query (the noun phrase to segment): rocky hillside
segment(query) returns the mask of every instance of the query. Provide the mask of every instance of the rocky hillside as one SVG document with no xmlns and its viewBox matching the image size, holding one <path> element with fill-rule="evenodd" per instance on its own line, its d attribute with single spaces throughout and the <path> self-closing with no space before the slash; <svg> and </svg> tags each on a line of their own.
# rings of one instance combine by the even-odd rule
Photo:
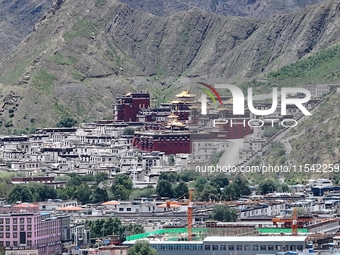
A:
<svg viewBox="0 0 340 255">
<path fill-rule="evenodd" d="M 52 4 L 52 0 L 27 0 L 23 1 L 13 0 L 4 0 L 0 2 L 0 59 L 13 50 L 15 46 L 19 44 L 23 38 L 33 31 L 35 25 L 51 6 Z"/>
<path fill-rule="evenodd" d="M 164 0 L 119 0 L 119 1 L 127 4 L 135 9 L 140 9 L 151 13 L 158 16 L 164 16 L 171 15 L 180 11 L 186 11 L 192 8 L 197 8 L 211 12 L 226 16 L 238 16 L 261 17 L 271 17 L 275 15 L 293 12 L 324 0 L 208 0 L 204 1 L 198 0 L 186 0 L 188 1 L 174 0 L 170 1 Z"/>
<path fill-rule="evenodd" d="M 323 1 L 324 0 L 275 0 L 259 1 L 253 0 L 231 1 L 219 0 L 201 1 L 189 0 L 185 1 L 173 0 L 172 1 L 150 0 L 137 1 L 131 0 L 122 0 L 121 2 L 125 3 L 135 9 L 140 9 L 158 16 L 166 16 L 195 7 L 211 12 L 227 16 L 240 16 L 263 17 L 269 17 L 278 14 L 293 12 L 312 4 Z M 5 0 L 0 2 L 0 59 L 10 52 L 20 43 L 23 38 L 33 31 L 35 25 L 52 5 L 52 0 L 27 0 L 23 1 L 11 0 Z M 105 4 L 107 0 L 98 0 L 97 5 Z"/>
<path fill-rule="evenodd" d="M 65 116 L 73 117 L 80 121 L 101 118 L 110 118 L 112 104 L 116 95 L 128 90 L 148 89 L 164 96 L 173 88 L 172 84 L 187 85 L 191 82 L 187 78 L 251 78 L 277 69 L 340 42 L 339 16 L 340 3 L 336 1 L 325 1 L 292 14 L 281 15 L 268 19 L 259 19 L 221 16 L 203 11 L 196 8 L 169 16 L 161 17 L 133 9 L 127 5 L 115 1 L 97 0 L 59 1 L 51 9 L 36 26 L 35 31 L 23 40 L 16 51 L 3 60 L 0 66 L 0 79 L 3 98 L 10 94 L 16 96 L 17 102 L 4 105 L 1 117 L 4 123 L 2 127 L 28 130 L 35 125 L 43 126 L 52 125 Z"/>
</svg>

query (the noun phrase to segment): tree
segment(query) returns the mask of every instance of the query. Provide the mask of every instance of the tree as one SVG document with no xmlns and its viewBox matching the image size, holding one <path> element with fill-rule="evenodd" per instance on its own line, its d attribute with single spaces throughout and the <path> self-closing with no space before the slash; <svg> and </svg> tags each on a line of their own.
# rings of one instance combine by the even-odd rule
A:
<svg viewBox="0 0 340 255">
<path fill-rule="evenodd" d="M 174 155 L 170 155 L 168 159 L 169 166 L 174 166 L 175 164 L 175 160 Z"/>
<path fill-rule="evenodd" d="M 278 186 L 273 180 L 269 179 L 266 179 L 264 180 L 260 183 L 258 189 L 259 187 L 259 193 L 263 195 L 273 192 L 277 190 Z"/>
<path fill-rule="evenodd" d="M 94 178 L 97 183 L 98 184 L 103 181 L 107 180 L 108 178 L 108 174 L 104 172 L 99 172 L 101 173 L 97 173 L 94 177 Z"/>
<path fill-rule="evenodd" d="M 185 181 L 183 182 L 188 182 L 193 180 L 199 176 L 200 174 L 201 173 L 194 171 L 196 170 L 183 170 L 185 171 L 181 171 L 178 175 L 178 180 Z"/>
<path fill-rule="evenodd" d="M 233 182 L 234 183 L 238 185 L 240 191 L 240 195 L 249 195 L 251 194 L 251 190 L 250 190 L 248 181 L 243 177 L 243 176 L 240 175 L 236 176 Z"/>
<path fill-rule="evenodd" d="M 126 175 L 117 175 L 114 180 L 114 182 L 112 186 L 111 185 L 111 190 L 113 194 L 113 199 L 117 199 L 128 200 L 131 193 L 132 192 L 133 184 L 130 178 Z"/>
<path fill-rule="evenodd" d="M 65 185 L 66 187 L 69 186 L 80 186 L 83 182 L 81 178 L 77 175 L 73 174 L 75 175 L 70 175 L 71 177 L 72 178 L 68 181 L 67 182 Z"/>
<path fill-rule="evenodd" d="M 216 175 L 211 181 L 212 186 L 214 184 L 218 185 L 219 188 L 223 188 L 229 184 L 229 178 L 222 174 L 218 174 L 220 175 Z"/>
<path fill-rule="evenodd" d="M 74 192 L 73 199 L 77 199 L 79 201 L 83 204 L 86 204 L 90 202 L 90 197 L 92 193 L 92 191 L 90 187 L 85 184 L 81 184 L 81 185 L 77 187 L 76 191 Z"/>
<path fill-rule="evenodd" d="M 60 187 L 56 189 L 57 194 L 57 198 L 64 200 L 67 200 L 72 198 L 74 193 L 76 189 L 76 187 L 74 186 L 67 186 L 64 188 Z"/>
<path fill-rule="evenodd" d="M 77 123 L 77 121 L 70 117 L 66 117 L 66 118 L 60 120 L 58 124 L 57 123 L 57 127 L 74 127 Z"/>
<path fill-rule="evenodd" d="M 218 194 L 220 193 L 220 190 L 216 187 L 212 185 L 208 182 L 204 185 L 204 187 L 201 193 L 200 194 L 201 199 L 203 199 L 205 201 L 214 200 L 218 200 L 219 198 Z"/>
<path fill-rule="evenodd" d="M 119 200 L 118 199 L 124 200 L 128 200 L 131 193 L 131 190 L 126 189 L 123 185 L 112 185 L 111 190 L 113 194 L 113 199 Z"/>
<path fill-rule="evenodd" d="M 238 217 L 238 214 L 236 210 L 226 205 L 219 205 L 215 206 L 212 212 L 211 217 L 212 219 L 223 222 L 227 222 L 236 221 Z"/>
<path fill-rule="evenodd" d="M 134 189 L 131 193 L 129 197 L 130 200 L 132 200 L 139 197 L 151 197 L 151 195 L 156 194 L 156 192 L 155 188 L 152 187 L 154 186 L 148 186 L 141 189 Z"/>
<path fill-rule="evenodd" d="M 28 187 L 24 185 L 19 184 L 17 185 L 16 185 L 10 193 L 7 198 L 7 202 L 10 203 L 16 203 L 17 201 L 26 202 L 32 202 L 33 200 L 33 195 L 31 191 Z"/>
<path fill-rule="evenodd" d="M 166 180 L 172 183 L 172 182 L 176 182 L 178 179 L 178 175 L 176 173 L 168 172 L 164 172 L 160 174 L 159 179 L 160 180 Z"/>
<path fill-rule="evenodd" d="M 144 241 L 145 240 L 141 241 L 137 241 L 132 247 L 128 249 L 128 255 L 156 255 L 158 254 L 156 249 L 155 249 L 150 246 L 148 241 Z"/>
<path fill-rule="evenodd" d="M 231 201 L 236 199 L 240 197 L 241 194 L 239 186 L 235 183 L 233 183 L 235 182 L 231 183 L 223 189 L 223 197 L 227 200 Z"/>
<path fill-rule="evenodd" d="M 48 199 L 53 199 L 57 198 L 57 192 L 54 188 L 41 183 L 38 183 L 32 182 L 28 184 L 28 187 L 31 192 L 33 196 L 33 201 L 36 202 L 46 201 Z"/>
<path fill-rule="evenodd" d="M 170 182 L 166 180 L 159 180 L 156 189 L 156 191 L 158 195 L 164 197 L 168 197 L 172 198 L 173 197 L 173 193 L 172 186 Z"/>
<path fill-rule="evenodd" d="M 196 179 L 194 186 L 195 186 L 195 190 L 198 192 L 202 192 L 204 187 L 204 185 L 209 181 L 204 177 L 198 177 L 200 178 Z"/>
<path fill-rule="evenodd" d="M 174 196 L 177 198 L 181 197 L 186 198 L 188 198 L 189 195 L 188 194 L 189 191 L 188 187 L 185 182 L 181 182 L 175 187 L 174 192 Z"/>
<path fill-rule="evenodd" d="M 130 178 L 126 175 L 120 174 L 121 175 L 117 175 L 114 180 L 114 185 L 121 185 L 127 189 L 128 190 L 132 190 L 133 186 L 133 184 Z"/>
<path fill-rule="evenodd" d="M 134 135 L 135 130 L 132 128 L 128 127 L 123 130 L 123 135 L 130 135 L 130 136 Z"/>
<path fill-rule="evenodd" d="M 92 194 L 90 198 L 90 202 L 93 203 L 97 203 L 104 202 L 109 200 L 107 191 L 105 190 L 107 189 L 102 189 L 98 187 L 96 187 Z"/>
<path fill-rule="evenodd" d="M 135 224 L 123 225 L 119 218 L 114 218 L 110 217 L 110 218 L 103 219 L 92 221 L 86 221 L 85 225 L 90 229 L 91 237 L 92 238 L 96 238 L 114 234 L 119 235 L 121 241 L 125 241 L 126 235 L 127 234 L 131 235 L 135 234 L 144 233 L 145 231 L 143 226 L 138 224 Z"/>
</svg>

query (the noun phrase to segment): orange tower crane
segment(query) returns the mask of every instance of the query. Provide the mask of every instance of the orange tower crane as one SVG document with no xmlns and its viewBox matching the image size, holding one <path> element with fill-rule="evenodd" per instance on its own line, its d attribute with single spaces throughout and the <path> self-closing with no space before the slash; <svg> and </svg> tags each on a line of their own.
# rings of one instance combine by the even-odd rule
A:
<svg viewBox="0 0 340 255">
<path fill-rule="evenodd" d="M 187 202 L 184 204 L 188 206 L 187 212 L 188 234 L 188 241 L 191 241 L 192 239 L 192 232 L 193 214 L 193 204 L 192 199 L 193 201 L 193 195 L 194 189 L 190 189 L 189 192 L 176 199 L 177 201 L 181 198 L 189 194 L 189 197 L 188 202 Z M 165 205 L 168 208 L 175 208 L 180 207 L 180 204 L 177 202 L 171 201 L 167 201 Z"/>
<path fill-rule="evenodd" d="M 295 207 L 293 211 L 292 226 L 292 236 L 297 236 L 298 230 L 297 215 L 296 209 Z"/>
<path fill-rule="evenodd" d="M 313 220 L 313 217 L 299 217 L 298 219 L 297 215 L 296 208 L 294 208 L 293 213 L 293 217 L 291 218 L 273 218 L 272 221 L 275 224 L 273 225 L 277 225 L 277 223 L 283 223 L 286 225 L 291 225 L 292 233 L 293 236 L 297 236 L 299 223 L 301 225 L 302 225 L 307 222 L 309 222 Z"/>
<path fill-rule="evenodd" d="M 193 192 L 195 190 L 191 189 L 189 191 L 188 210 L 187 208 L 188 224 L 188 241 L 192 241 L 192 230 L 193 214 L 193 204 L 192 200 Z"/>
</svg>

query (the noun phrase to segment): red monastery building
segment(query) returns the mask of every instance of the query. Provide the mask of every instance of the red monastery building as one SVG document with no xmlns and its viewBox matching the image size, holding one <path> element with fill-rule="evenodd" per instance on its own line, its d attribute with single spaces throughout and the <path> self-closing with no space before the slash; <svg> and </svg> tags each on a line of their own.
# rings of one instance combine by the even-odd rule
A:
<svg viewBox="0 0 340 255">
<path fill-rule="evenodd" d="M 155 151 L 160 151 L 166 154 L 187 153 L 191 153 L 191 147 L 190 134 L 188 133 L 165 132 L 161 133 L 153 132 L 141 132 L 135 134 L 133 141 L 133 146 L 137 147 L 138 149 L 150 152 Z"/>
<path fill-rule="evenodd" d="M 141 108 L 148 108 L 150 105 L 150 94 L 148 93 L 129 93 L 121 97 L 117 97 L 116 100 L 117 101 L 114 105 L 114 120 L 118 121 L 129 122 L 136 122 L 137 120 L 137 115 Z"/>
<path fill-rule="evenodd" d="M 207 115 L 201 115 L 200 110 L 200 101 L 196 99 L 196 95 L 190 94 L 188 90 L 185 90 L 176 95 L 176 100 L 169 103 L 162 103 L 159 107 L 153 108 L 150 107 L 150 97 L 149 93 L 129 93 L 122 97 L 117 97 L 117 102 L 114 106 L 114 121 L 119 122 L 140 122 L 144 123 L 144 132 L 135 132 L 132 145 L 141 150 L 152 152 L 153 151 L 160 151 L 167 154 L 186 153 L 191 153 L 191 139 L 200 139 L 200 135 L 194 132 L 189 133 L 188 125 L 196 126 L 196 130 L 204 128 L 210 139 L 238 139 L 254 132 L 247 123 L 250 118 L 250 112 L 247 108 L 243 116 L 234 116 L 232 113 L 232 100 L 229 98 L 224 98 L 223 106 L 218 106 L 211 104 L 214 102 L 209 102 Z M 216 127 L 207 129 L 209 121 L 223 119 L 225 121 L 214 126 Z M 233 123 L 226 123 L 226 120 L 233 118 Z"/>
</svg>

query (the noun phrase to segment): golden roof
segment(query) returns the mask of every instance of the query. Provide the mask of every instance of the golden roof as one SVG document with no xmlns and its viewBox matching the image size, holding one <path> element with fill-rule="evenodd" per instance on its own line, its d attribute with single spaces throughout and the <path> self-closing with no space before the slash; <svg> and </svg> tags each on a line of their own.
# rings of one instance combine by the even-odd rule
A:
<svg viewBox="0 0 340 255">
<path fill-rule="evenodd" d="M 183 97 L 188 98 L 194 97 L 197 95 L 190 94 L 188 89 L 181 92 L 181 93 L 176 95 L 177 98 L 179 98 Z"/>
<path fill-rule="evenodd" d="M 167 123 L 168 126 L 186 126 L 184 124 L 176 119 L 177 120 L 172 120 L 172 121 Z"/>
<path fill-rule="evenodd" d="M 176 118 L 180 117 L 176 115 L 172 112 L 171 114 L 166 117 L 170 118 Z"/>
</svg>

